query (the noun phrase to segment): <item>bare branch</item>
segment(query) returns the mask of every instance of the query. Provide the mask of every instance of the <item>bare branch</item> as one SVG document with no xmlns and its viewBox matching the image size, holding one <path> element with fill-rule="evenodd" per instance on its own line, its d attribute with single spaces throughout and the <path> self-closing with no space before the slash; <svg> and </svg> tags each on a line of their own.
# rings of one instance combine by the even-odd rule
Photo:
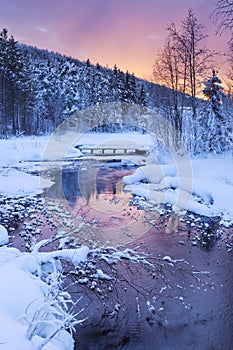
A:
<svg viewBox="0 0 233 350">
<path fill-rule="evenodd" d="M 216 3 L 215 8 L 211 15 L 214 21 L 217 25 L 217 33 L 221 35 L 222 33 L 226 31 L 230 31 L 232 36 L 233 30 L 233 1 L 231 0 L 218 0 Z"/>
</svg>

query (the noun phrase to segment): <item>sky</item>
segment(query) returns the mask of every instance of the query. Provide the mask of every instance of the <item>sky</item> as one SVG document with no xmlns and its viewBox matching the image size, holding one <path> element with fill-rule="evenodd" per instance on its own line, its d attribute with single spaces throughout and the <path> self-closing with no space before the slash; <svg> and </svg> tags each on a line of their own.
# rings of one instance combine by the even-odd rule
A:
<svg viewBox="0 0 233 350">
<path fill-rule="evenodd" d="M 135 74 L 136 76 L 150 80 L 152 79 L 153 66 L 157 50 L 162 47 L 167 34 L 166 27 L 173 21 L 179 27 L 181 21 L 186 15 L 189 8 L 193 9 L 200 23 L 206 26 L 205 31 L 209 36 L 205 43 L 208 48 L 222 51 L 226 51 L 227 34 L 220 37 L 215 35 L 215 26 L 209 17 L 214 7 L 215 0 L 38 0 L 0 0 L 0 28 L 6 28 L 19 42 L 72 56 L 83 61 L 89 59 L 94 64 L 98 63 L 111 68 L 116 64 L 118 68 Z"/>
</svg>

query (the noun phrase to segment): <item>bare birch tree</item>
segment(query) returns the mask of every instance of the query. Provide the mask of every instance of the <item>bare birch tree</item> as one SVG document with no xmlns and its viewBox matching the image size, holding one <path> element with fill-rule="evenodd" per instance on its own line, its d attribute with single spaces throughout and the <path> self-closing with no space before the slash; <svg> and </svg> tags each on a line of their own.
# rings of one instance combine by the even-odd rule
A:
<svg viewBox="0 0 233 350">
<path fill-rule="evenodd" d="M 206 36 L 204 32 L 204 26 L 199 23 L 192 9 L 189 9 L 187 15 L 182 22 L 180 28 L 177 30 L 175 23 L 171 23 L 168 27 L 168 36 L 163 49 L 157 54 L 156 61 L 154 68 L 154 73 L 155 81 L 172 89 L 171 97 L 169 100 L 173 110 L 173 124 L 180 136 L 182 134 L 183 114 L 183 109 L 187 99 L 185 95 L 188 94 L 190 97 L 190 103 L 192 110 L 193 121 L 196 121 L 197 115 L 198 96 L 202 91 L 201 86 L 203 81 L 212 62 L 213 52 L 210 51 L 205 47 L 201 45 Z M 194 139 L 195 137 L 195 129 L 194 131 Z"/>
<path fill-rule="evenodd" d="M 230 67 L 228 76 L 228 80 L 227 84 L 229 84 L 229 94 L 232 98 L 232 93 L 233 71 L 233 0 L 218 0 L 215 5 L 215 8 L 211 15 L 214 21 L 217 25 L 216 33 L 221 35 L 221 34 L 225 32 L 229 32 L 230 34 L 230 38 L 228 42 L 229 52 L 229 61 Z"/>
</svg>

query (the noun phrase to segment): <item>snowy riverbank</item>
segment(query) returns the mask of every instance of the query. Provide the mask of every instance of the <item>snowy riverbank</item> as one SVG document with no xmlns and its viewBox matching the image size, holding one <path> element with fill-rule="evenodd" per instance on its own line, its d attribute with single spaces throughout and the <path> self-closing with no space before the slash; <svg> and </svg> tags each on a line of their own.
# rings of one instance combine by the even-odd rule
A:
<svg viewBox="0 0 233 350">
<path fill-rule="evenodd" d="M 155 149 L 148 159 L 147 164 L 154 161 L 158 164 L 139 168 L 134 175 L 124 179 L 126 190 L 130 190 L 133 194 L 141 196 L 151 200 L 156 204 L 171 204 L 175 210 L 187 210 L 197 214 L 210 217 L 215 216 L 222 218 L 221 222 L 226 226 L 233 224 L 233 164 L 232 153 L 225 153 L 221 155 L 213 155 L 191 159 L 187 156 L 183 157 L 170 158 L 163 154 L 159 154 L 159 149 Z M 50 136 L 32 137 L 21 137 L 4 140 L 0 140 L 1 153 L 0 166 L 0 194 L 12 197 L 35 195 L 42 192 L 44 188 L 52 186 L 53 182 L 47 178 L 42 181 L 39 175 L 41 168 L 41 161 L 44 160 L 45 155 L 50 157 L 51 167 L 60 164 L 52 163 L 62 154 L 64 146 L 69 151 L 65 153 L 66 160 L 79 158 L 82 153 L 74 146 L 79 144 L 95 146 L 124 139 L 131 143 L 137 139 L 137 143 L 150 150 L 154 147 L 151 136 L 133 132 L 119 134 L 103 133 L 98 134 L 92 133 L 77 136 L 77 141 L 74 134 L 65 137 L 69 147 L 65 146 L 62 138 L 57 140 Z"/>
<path fill-rule="evenodd" d="M 0 142 L 1 155 L 0 160 L 0 194 L 13 197 L 33 195 L 41 193 L 43 189 L 52 186 L 53 182 L 48 179 L 40 179 L 39 173 L 42 169 L 41 162 L 43 163 L 43 170 L 63 165 L 63 160 L 69 161 L 69 159 L 73 160 L 78 158 L 83 154 L 74 146 L 78 144 L 91 145 L 93 146 L 110 142 L 124 139 L 128 141 L 135 142 L 142 144 L 146 147 L 151 147 L 153 142 L 150 136 L 131 132 L 133 133 L 121 133 L 117 134 L 99 133 L 101 134 L 92 133 L 81 135 L 70 133 L 64 137 L 60 136 L 59 138 L 51 136 L 39 136 L 13 137 L 9 139 L 1 139 Z"/>
<path fill-rule="evenodd" d="M 220 223 L 227 227 L 233 224 L 233 163 L 232 154 L 226 154 L 219 156 L 212 156 L 200 159 L 191 159 L 185 160 L 181 157 L 176 159 L 175 164 L 156 164 L 138 168 L 133 175 L 124 177 L 123 181 L 126 185 L 125 189 L 130 191 L 135 195 L 141 196 L 145 198 L 156 205 L 165 204 L 170 204 L 173 208 L 175 212 L 185 211 L 189 211 L 196 214 L 209 217 L 217 217 L 221 218 Z"/>
<path fill-rule="evenodd" d="M 62 292 L 59 284 L 60 276 L 60 260 L 66 260 L 72 262 L 76 267 L 80 262 L 85 260 L 89 251 L 87 247 L 83 247 L 76 249 L 39 253 L 40 246 L 35 246 L 33 252 L 29 253 L 21 252 L 15 248 L 7 247 L 8 237 L 6 229 L 0 224 L 0 278 L 1 282 L 0 295 L 0 342 L 2 350 L 69 350 L 73 349 L 74 342 L 72 336 L 66 329 L 73 329 L 74 325 L 82 321 L 76 319 L 74 314 L 69 311 L 72 304 L 72 301 L 68 293 Z"/>
</svg>

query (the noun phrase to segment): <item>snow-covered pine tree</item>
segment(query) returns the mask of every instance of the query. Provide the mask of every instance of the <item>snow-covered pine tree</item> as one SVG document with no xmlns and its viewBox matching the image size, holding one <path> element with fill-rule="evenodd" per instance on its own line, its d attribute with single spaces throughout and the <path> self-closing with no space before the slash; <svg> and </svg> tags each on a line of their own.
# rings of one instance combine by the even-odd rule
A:
<svg viewBox="0 0 233 350">
<path fill-rule="evenodd" d="M 221 84 L 222 82 L 217 75 L 215 70 L 213 68 L 212 73 L 212 77 L 206 82 L 205 87 L 203 90 L 204 95 L 206 96 L 211 103 L 212 109 L 217 118 L 221 121 L 223 121 L 223 118 L 221 114 L 221 109 L 223 93 L 223 89 L 224 89 Z"/>
<path fill-rule="evenodd" d="M 136 103 L 138 102 L 136 90 L 136 85 L 135 76 L 127 71 L 125 75 L 125 81 L 123 95 L 123 101 L 125 102 L 132 103 Z"/>
<path fill-rule="evenodd" d="M 212 77 L 205 83 L 205 87 L 203 91 L 204 96 L 210 101 L 207 107 L 207 123 L 208 131 L 207 133 L 209 141 L 209 150 L 206 151 L 216 152 L 219 153 L 224 150 L 225 145 L 224 132 L 225 125 L 222 107 L 223 89 L 224 89 L 221 84 L 222 82 L 217 75 L 215 70 L 213 68 L 212 73 Z"/>
<path fill-rule="evenodd" d="M 6 133 L 5 120 L 5 109 L 6 91 L 5 87 L 6 83 L 6 63 L 5 65 L 6 59 L 6 43 L 7 33 L 6 29 L 2 29 L 4 30 L 0 33 L 0 121 L 1 119 L 0 128 L 0 134 L 3 135 Z"/>
<path fill-rule="evenodd" d="M 30 123 L 26 123 L 26 119 L 30 117 L 31 110 L 33 99 L 33 90 L 31 84 L 31 77 L 28 60 L 13 36 L 8 37 L 8 31 L 4 28 L 0 34 L 0 73 L 1 119 L 1 135 L 15 134 L 30 131 L 25 129 L 26 125 L 30 125 Z"/>
<path fill-rule="evenodd" d="M 136 80 L 134 74 L 130 74 L 130 81 L 129 79 L 130 85 L 130 90 L 131 98 L 131 102 L 137 104 L 138 102 L 138 97 L 137 93 Z"/>
<path fill-rule="evenodd" d="M 138 104 L 142 105 L 143 106 L 147 106 L 147 97 L 145 88 L 143 82 L 140 89 L 140 91 L 138 99 Z"/>
<path fill-rule="evenodd" d="M 111 72 L 109 79 L 109 93 L 111 97 L 110 101 L 117 101 L 119 97 L 118 84 L 118 69 L 116 65 L 115 64 Z"/>
</svg>

